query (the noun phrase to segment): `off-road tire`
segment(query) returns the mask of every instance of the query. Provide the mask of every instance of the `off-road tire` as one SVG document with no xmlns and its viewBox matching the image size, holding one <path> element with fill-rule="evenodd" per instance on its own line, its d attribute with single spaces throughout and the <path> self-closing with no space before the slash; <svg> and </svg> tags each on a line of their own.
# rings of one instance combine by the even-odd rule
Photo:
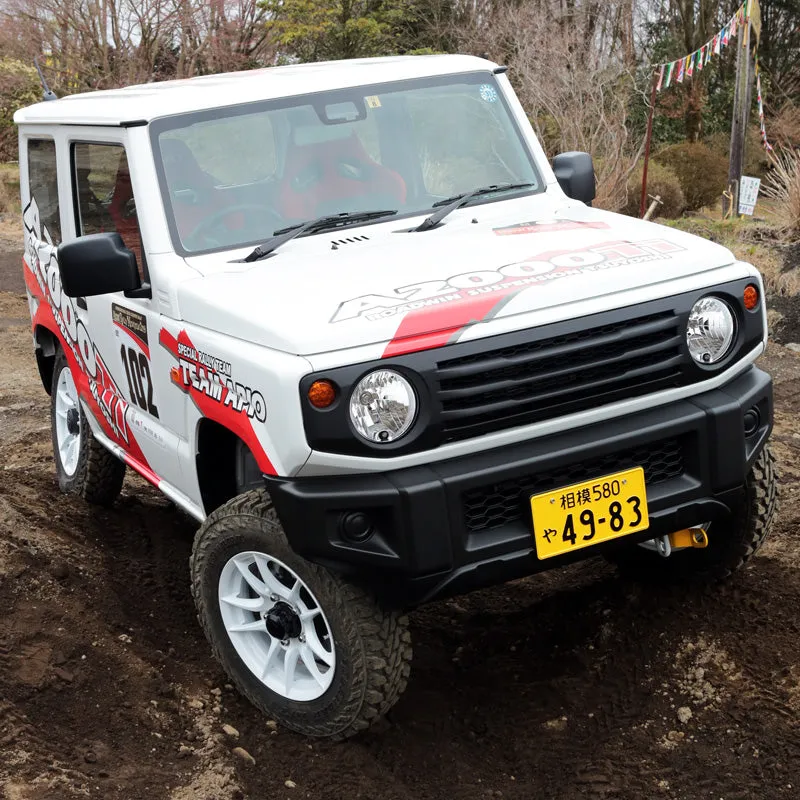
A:
<svg viewBox="0 0 800 800">
<path fill-rule="evenodd" d="M 63 351 L 59 350 L 55 358 L 51 390 L 51 432 L 57 477 L 60 490 L 65 493 L 78 495 L 90 503 L 106 507 L 111 506 L 121 491 L 126 470 L 126 465 L 99 442 L 93 435 L 82 407 L 79 408 L 80 420 L 80 445 L 77 468 L 71 476 L 67 474 L 61 461 L 56 434 L 56 416 L 55 409 L 57 385 L 62 370 L 69 367 Z"/>
<path fill-rule="evenodd" d="M 366 729 L 385 715 L 407 687 L 412 653 L 407 617 L 397 612 L 384 610 L 368 592 L 320 566 L 307 561 L 292 550 L 266 491 L 260 489 L 247 492 L 231 500 L 210 515 L 196 534 L 190 561 L 192 591 L 200 622 L 215 656 L 239 691 L 267 716 L 294 731 L 310 736 L 344 739 Z M 315 595 L 330 625 L 336 649 L 336 671 L 331 686 L 317 699 L 305 702 L 290 700 L 272 691 L 254 675 L 238 655 L 223 624 L 219 606 L 219 580 L 223 567 L 233 555 L 245 551 L 259 551 L 280 560 L 294 571 Z"/>
<path fill-rule="evenodd" d="M 625 577 L 630 579 L 669 582 L 705 582 L 725 579 L 744 567 L 762 546 L 770 530 L 778 503 L 778 488 L 774 458 L 770 449 L 767 445 L 753 464 L 729 517 L 724 520 L 712 522 L 708 530 L 708 546 L 703 549 L 690 548 L 674 552 L 666 558 L 636 545 L 627 545 L 611 552 L 607 557 Z"/>
</svg>

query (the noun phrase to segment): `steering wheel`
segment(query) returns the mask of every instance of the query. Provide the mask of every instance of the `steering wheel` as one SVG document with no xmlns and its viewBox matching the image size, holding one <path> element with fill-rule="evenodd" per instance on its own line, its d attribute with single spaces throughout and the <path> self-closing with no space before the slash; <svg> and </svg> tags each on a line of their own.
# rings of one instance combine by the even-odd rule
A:
<svg viewBox="0 0 800 800">
<path fill-rule="evenodd" d="M 272 207 L 257 203 L 239 203 L 214 211 L 203 218 L 189 235 L 183 238 L 185 244 L 195 243 L 200 246 L 204 244 L 209 244 L 213 247 L 220 247 L 230 243 L 214 237 L 213 233 L 228 217 L 239 212 L 258 214 L 258 223 L 264 222 L 265 217 L 273 218 L 272 230 L 283 226 L 284 220 Z M 263 239 L 268 238 L 269 234 L 265 232 Z"/>
</svg>

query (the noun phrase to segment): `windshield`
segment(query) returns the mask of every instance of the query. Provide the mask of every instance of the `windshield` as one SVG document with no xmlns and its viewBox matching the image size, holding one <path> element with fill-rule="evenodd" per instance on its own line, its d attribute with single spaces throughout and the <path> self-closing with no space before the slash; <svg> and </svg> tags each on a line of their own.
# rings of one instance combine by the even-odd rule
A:
<svg viewBox="0 0 800 800">
<path fill-rule="evenodd" d="M 382 84 L 209 110 L 156 120 L 151 126 L 156 163 L 173 240 L 178 253 L 191 254 L 258 244 L 277 230 L 324 215 L 380 209 L 397 210 L 397 216 L 428 213 L 437 201 L 483 186 L 513 183 L 531 184 L 520 192 L 540 191 L 543 187 L 530 154 L 492 73 L 475 73 Z M 474 203 L 492 201 L 493 195 L 474 198 Z"/>
</svg>

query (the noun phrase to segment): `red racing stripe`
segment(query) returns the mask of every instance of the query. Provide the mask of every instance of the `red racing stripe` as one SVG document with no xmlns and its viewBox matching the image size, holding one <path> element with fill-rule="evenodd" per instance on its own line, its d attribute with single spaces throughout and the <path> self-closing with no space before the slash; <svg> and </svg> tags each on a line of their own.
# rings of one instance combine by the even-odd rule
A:
<svg viewBox="0 0 800 800">
<path fill-rule="evenodd" d="M 174 367 L 173 382 L 188 393 L 202 415 L 207 418 L 216 421 L 235 434 L 247 445 L 254 457 L 262 473 L 273 475 L 277 474 L 255 431 L 251 420 L 245 412 L 235 410 L 232 405 L 225 402 L 229 390 L 227 386 L 222 388 L 219 399 L 214 399 L 190 383 L 184 383 L 180 374 L 180 368 Z M 177 338 L 163 327 L 159 334 L 159 343 L 179 361 L 180 357 L 178 344 L 197 351 L 185 330 L 180 331 Z M 203 365 L 208 372 L 216 374 L 212 367 Z"/>
</svg>

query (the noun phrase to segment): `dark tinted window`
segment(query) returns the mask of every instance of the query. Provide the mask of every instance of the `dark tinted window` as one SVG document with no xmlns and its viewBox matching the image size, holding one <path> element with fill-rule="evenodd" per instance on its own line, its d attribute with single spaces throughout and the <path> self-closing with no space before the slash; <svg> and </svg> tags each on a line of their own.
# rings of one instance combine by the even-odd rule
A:
<svg viewBox="0 0 800 800">
<path fill-rule="evenodd" d="M 74 143 L 72 153 L 73 157 L 74 191 L 76 206 L 76 224 L 78 235 L 116 231 L 120 234 L 126 246 L 135 253 L 141 275 L 143 267 L 141 240 L 127 157 L 123 146 L 115 144 Z"/>
<path fill-rule="evenodd" d="M 59 206 L 55 141 L 43 139 L 33 139 L 28 141 L 28 173 L 30 192 L 37 205 L 42 226 L 42 236 L 45 241 L 49 235 L 54 245 L 60 244 L 61 238 L 61 228 Z"/>
</svg>

